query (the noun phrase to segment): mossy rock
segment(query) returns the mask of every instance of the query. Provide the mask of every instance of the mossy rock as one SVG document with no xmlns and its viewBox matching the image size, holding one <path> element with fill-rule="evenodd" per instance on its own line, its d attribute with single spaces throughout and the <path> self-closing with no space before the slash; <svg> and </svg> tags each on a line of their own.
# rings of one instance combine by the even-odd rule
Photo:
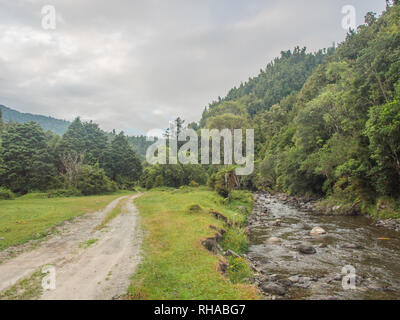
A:
<svg viewBox="0 0 400 320">
<path fill-rule="evenodd" d="M 203 209 L 200 205 L 196 204 L 192 204 L 188 206 L 186 212 L 193 214 L 200 213 L 204 210 Z"/>
</svg>

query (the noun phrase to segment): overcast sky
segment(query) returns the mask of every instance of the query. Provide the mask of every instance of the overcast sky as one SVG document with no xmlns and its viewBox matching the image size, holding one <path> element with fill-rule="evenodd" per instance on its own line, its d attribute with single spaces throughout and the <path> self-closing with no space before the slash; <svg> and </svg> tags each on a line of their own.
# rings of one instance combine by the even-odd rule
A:
<svg viewBox="0 0 400 320">
<path fill-rule="evenodd" d="M 333 41 L 342 42 L 346 33 L 341 24 L 343 16 L 341 10 L 344 5 L 353 5 L 356 9 L 358 25 L 362 23 L 365 12 L 372 11 L 380 14 L 385 7 L 385 0 L 169 0 L 78 0 L 0 0 L 0 103 L 20 111 L 48 115 L 58 118 L 70 120 L 79 115 L 86 120 L 95 120 L 104 130 L 118 129 L 131 134 L 168 126 L 168 121 L 179 115 L 189 121 L 198 121 L 204 108 L 219 96 L 225 96 L 228 90 L 255 75 L 283 50 L 290 49 L 297 45 L 306 47 L 311 51 L 330 46 Z M 43 30 L 41 9 L 45 5 L 52 5 L 56 8 L 57 21 L 56 30 Z"/>
</svg>

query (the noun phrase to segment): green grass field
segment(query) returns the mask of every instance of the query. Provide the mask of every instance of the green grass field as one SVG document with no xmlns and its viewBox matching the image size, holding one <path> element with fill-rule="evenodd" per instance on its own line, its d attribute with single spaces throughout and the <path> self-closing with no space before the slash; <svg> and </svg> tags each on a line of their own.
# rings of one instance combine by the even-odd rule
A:
<svg viewBox="0 0 400 320">
<path fill-rule="evenodd" d="M 39 194 L 31 194 L 12 200 L 0 200 L 0 251 L 10 246 L 22 244 L 33 239 L 40 239 L 48 235 L 52 228 L 65 221 L 89 212 L 93 212 L 102 209 L 113 200 L 123 195 L 132 194 L 132 192 L 122 191 L 108 195 L 81 197 L 59 198 L 46 198 Z"/>
<path fill-rule="evenodd" d="M 238 212 L 237 207 L 243 205 L 251 208 L 251 199 L 248 194 L 243 194 L 247 200 L 243 202 L 238 198 L 227 206 L 222 198 L 215 193 L 204 188 L 185 188 L 178 190 L 157 190 L 148 192 L 141 197 L 135 200 L 141 216 L 141 224 L 145 234 L 143 244 L 143 260 L 138 270 L 134 275 L 128 292 L 131 299 L 212 299 L 255 299 L 259 298 L 257 288 L 239 281 L 235 284 L 218 271 L 218 263 L 221 258 L 207 251 L 201 244 L 202 239 L 214 235 L 215 231 L 211 230 L 208 226 L 213 225 L 226 228 L 221 221 L 217 220 L 209 213 L 210 209 L 217 210 L 239 225 L 245 222 L 246 217 Z M 194 204 L 201 205 L 201 212 L 192 213 L 187 209 Z M 236 270 L 229 270 L 229 274 Z M 230 244 L 225 242 L 225 246 Z"/>
</svg>

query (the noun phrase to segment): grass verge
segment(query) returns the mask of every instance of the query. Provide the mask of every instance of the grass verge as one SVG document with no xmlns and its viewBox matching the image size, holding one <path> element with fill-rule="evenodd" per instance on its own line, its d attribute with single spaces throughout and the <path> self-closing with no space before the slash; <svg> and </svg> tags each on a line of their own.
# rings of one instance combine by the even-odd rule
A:
<svg viewBox="0 0 400 320">
<path fill-rule="evenodd" d="M 56 198 L 35 198 L 26 196 L 12 200 L 0 200 L 0 251 L 8 247 L 22 244 L 31 240 L 38 240 L 50 234 L 53 228 L 65 221 L 87 213 L 96 211 L 102 209 L 113 200 L 121 196 L 132 193 L 133 192 L 121 191 L 119 192 L 107 195 L 82 197 Z"/>
<path fill-rule="evenodd" d="M 243 201 L 243 194 L 235 199 L 227 206 L 223 199 L 214 192 L 201 188 L 183 188 L 178 190 L 167 189 L 150 191 L 135 201 L 141 215 L 141 225 L 145 232 L 143 243 L 143 260 L 138 270 L 133 276 L 128 292 L 130 299 L 181 299 L 185 300 L 198 299 L 212 300 L 219 299 L 225 300 L 230 299 L 255 299 L 259 298 L 257 289 L 249 284 L 242 283 L 242 277 L 235 270 L 244 271 L 239 265 L 227 270 L 227 277 L 221 274 L 218 270 L 219 261 L 223 258 L 208 251 L 201 245 L 201 240 L 216 233 L 208 226 L 213 225 L 219 228 L 226 228 L 221 220 L 217 220 L 208 212 L 213 209 L 221 213 L 234 222 L 237 228 L 247 220 L 246 215 L 240 212 L 237 207 L 244 206 L 250 209 L 251 205 L 248 201 L 248 195 L 245 195 L 247 200 Z M 235 281 L 230 280 L 232 274 L 235 274 Z"/>
<path fill-rule="evenodd" d="M 44 278 L 45 274 L 40 271 L 37 271 L 32 275 L 28 278 L 22 280 L 17 283 L 10 288 L 0 293 L 0 300 L 34 300 L 40 297 L 43 291 L 42 284 L 42 279 Z"/>
</svg>

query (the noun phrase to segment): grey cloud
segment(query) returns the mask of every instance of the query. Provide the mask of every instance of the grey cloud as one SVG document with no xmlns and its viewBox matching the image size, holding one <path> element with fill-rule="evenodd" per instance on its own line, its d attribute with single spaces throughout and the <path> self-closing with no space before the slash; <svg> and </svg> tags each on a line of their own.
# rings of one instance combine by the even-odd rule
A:
<svg viewBox="0 0 400 320">
<path fill-rule="evenodd" d="M 0 103 L 25 112 L 39 113 L 67 119 L 80 115 L 85 119 L 92 119 L 108 130 L 115 128 L 134 133 L 168 125 L 168 121 L 179 115 L 190 121 L 198 120 L 205 106 L 219 96 L 225 95 L 230 88 L 253 76 L 282 50 L 290 49 L 297 45 L 306 46 L 311 50 L 329 46 L 334 41 L 344 40 L 345 32 L 341 27 L 341 7 L 349 3 L 357 8 L 359 24 L 366 12 L 371 10 L 380 13 L 385 7 L 385 0 L 270 1 L 220 0 L 161 0 L 129 1 L 83 0 L 78 2 L 67 0 L 20 0 L 12 1 L 0 0 Z M 41 7 L 46 4 L 55 5 L 59 18 L 56 31 L 41 30 Z"/>
</svg>

